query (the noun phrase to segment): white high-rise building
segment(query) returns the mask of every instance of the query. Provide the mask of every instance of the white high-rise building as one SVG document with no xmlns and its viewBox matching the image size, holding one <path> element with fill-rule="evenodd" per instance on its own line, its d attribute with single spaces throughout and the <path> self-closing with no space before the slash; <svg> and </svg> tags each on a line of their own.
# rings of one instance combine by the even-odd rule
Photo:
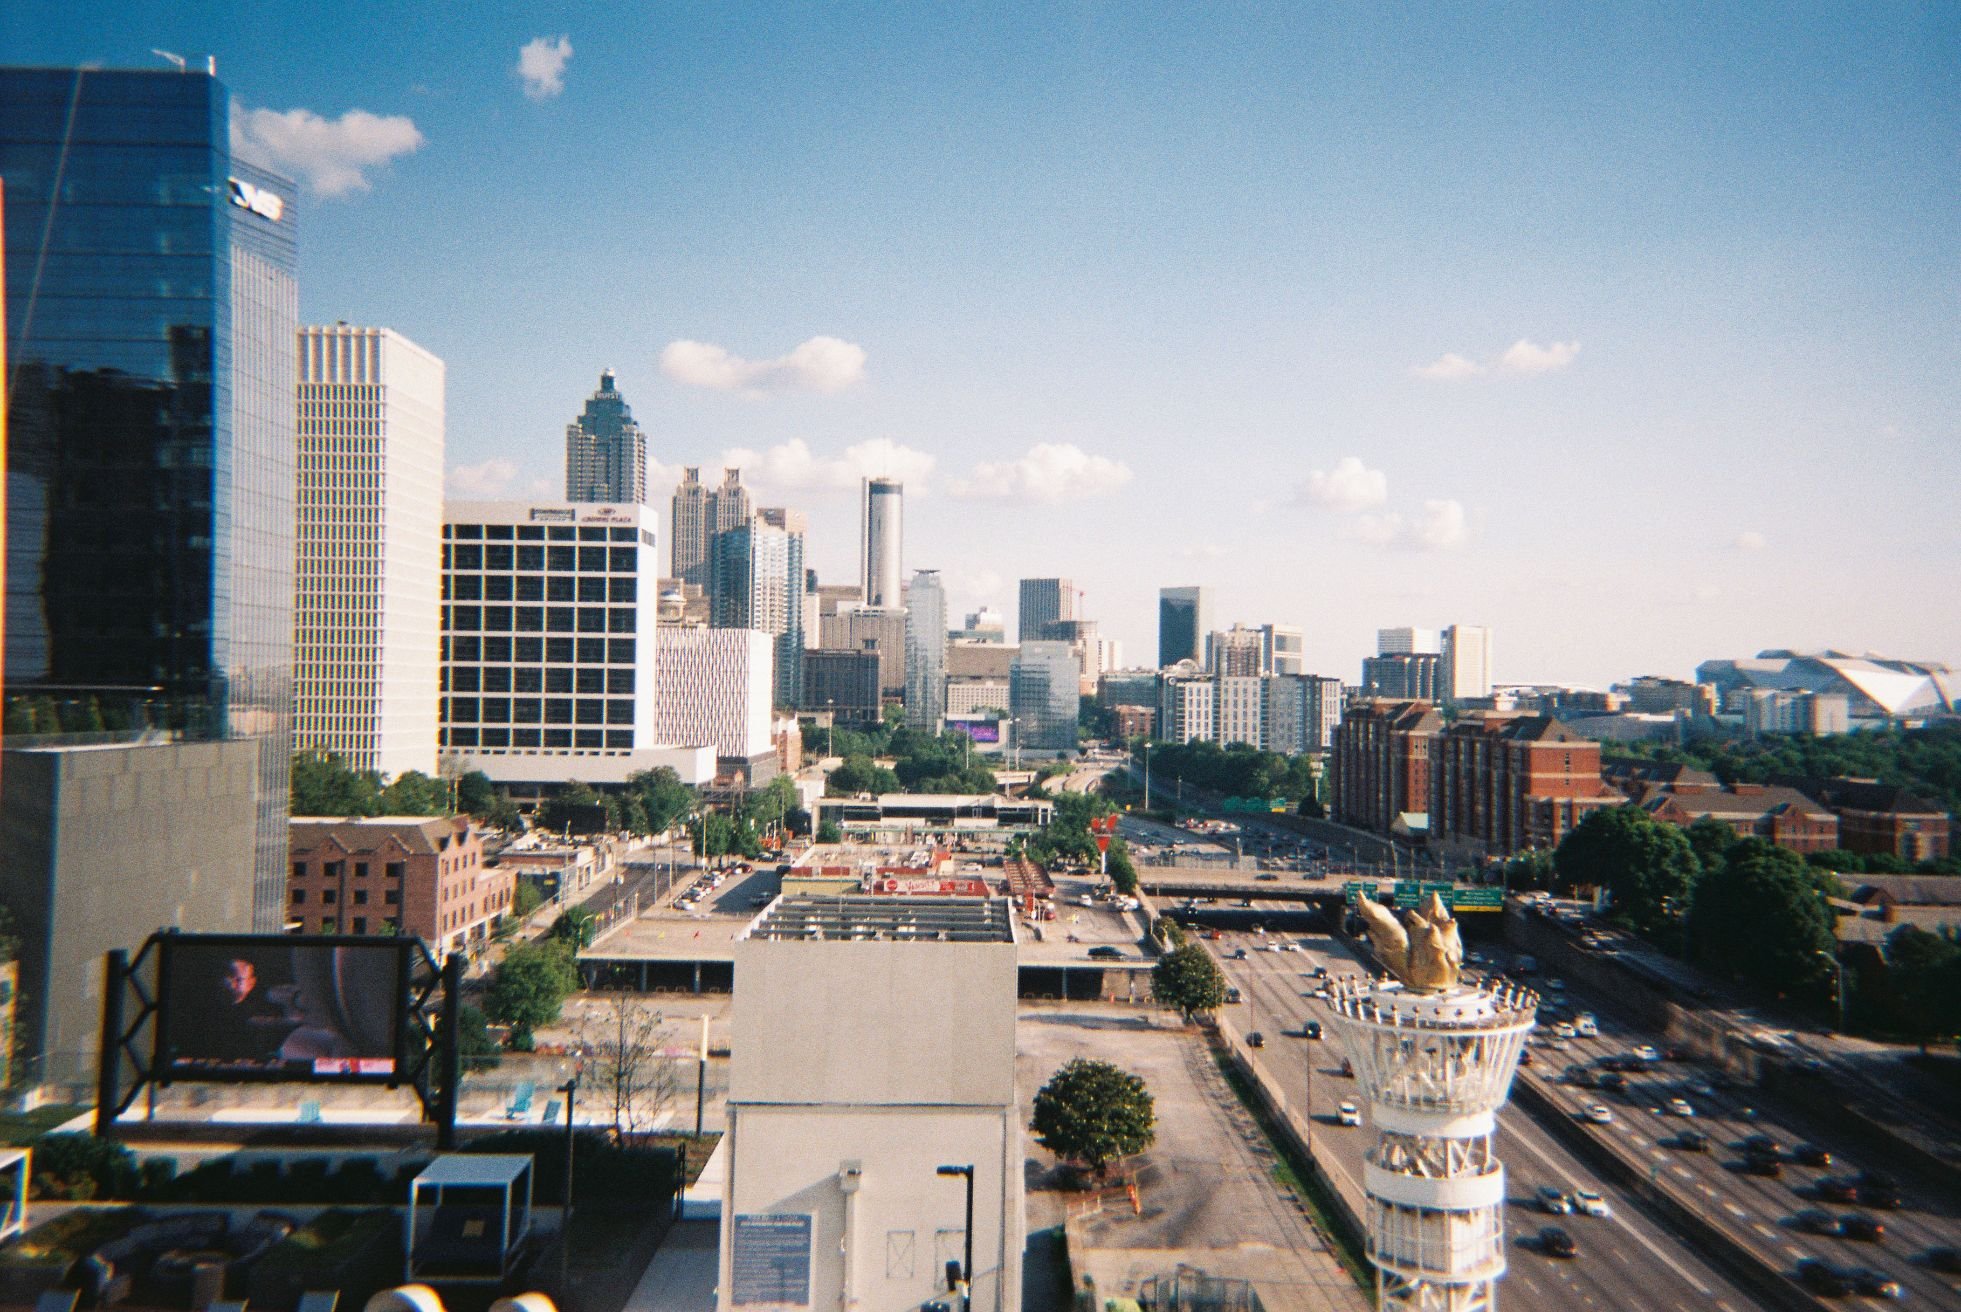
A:
<svg viewBox="0 0 1961 1312">
<path fill-rule="evenodd" d="M 896 608 L 902 606 L 903 484 L 897 480 L 871 477 L 863 482 L 861 562 L 865 604 L 872 608 Z"/>
<path fill-rule="evenodd" d="M 1439 635 L 1435 630 L 1406 627 L 1378 629 L 1378 655 L 1415 654 L 1437 655 L 1441 651 Z"/>
<path fill-rule="evenodd" d="M 1304 650 L 1304 634 L 1300 627 L 1268 624 L 1259 629 L 1262 640 L 1262 672 L 1273 675 L 1301 675 L 1305 673 Z"/>
<path fill-rule="evenodd" d="M 1491 631 L 1483 626 L 1451 625 L 1444 632 L 1439 677 L 1441 699 L 1447 702 L 1490 696 L 1492 687 L 1491 656 Z"/>
<path fill-rule="evenodd" d="M 906 646 L 906 724 L 937 733 L 946 714 L 946 595 L 937 570 L 918 570 L 913 578 L 907 611 Z"/>
<path fill-rule="evenodd" d="M 775 637 L 754 629 L 697 629 L 662 627 L 655 639 L 658 690 L 654 700 L 655 736 L 666 742 L 711 746 L 717 757 L 754 760 L 770 754 Z"/>
<path fill-rule="evenodd" d="M 329 751 L 357 770 L 437 772 L 445 409 L 444 361 L 392 330 L 341 325 L 300 328 L 298 341 L 296 500 L 296 595 L 294 647 L 295 751 Z"/>
<path fill-rule="evenodd" d="M 556 786 L 573 777 L 593 784 L 622 782 L 632 773 L 668 764 L 692 784 L 713 778 L 714 762 L 705 737 L 663 733 L 657 722 L 659 682 L 656 660 L 658 558 L 654 510 L 634 503 L 451 502 L 444 513 L 443 687 L 441 745 L 445 757 L 464 770 L 481 770 L 496 782 L 519 786 Z"/>
<path fill-rule="evenodd" d="M 1241 743 L 1262 751 L 1266 746 L 1266 696 L 1268 679 L 1256 675 L 1222 675 L 1213 680 L 1215 699 L 1213 718 L 1215 740 L 1222 745 Z"/>
</svg>

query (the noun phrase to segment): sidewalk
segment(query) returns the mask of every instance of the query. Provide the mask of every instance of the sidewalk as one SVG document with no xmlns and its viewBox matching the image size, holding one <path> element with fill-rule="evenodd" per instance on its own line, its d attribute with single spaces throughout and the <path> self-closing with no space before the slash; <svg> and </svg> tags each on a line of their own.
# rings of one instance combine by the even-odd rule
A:
<svg viewBox="0 0 1961 1312">
<path fill-rule="evenodd" d="M 628 1298 L 621 1312 L 714 1312 L 720 1222 L 712 1220 L 684 1220 L 674 1225 L 646 1268 L 637 1286 Z"/>
</svg>

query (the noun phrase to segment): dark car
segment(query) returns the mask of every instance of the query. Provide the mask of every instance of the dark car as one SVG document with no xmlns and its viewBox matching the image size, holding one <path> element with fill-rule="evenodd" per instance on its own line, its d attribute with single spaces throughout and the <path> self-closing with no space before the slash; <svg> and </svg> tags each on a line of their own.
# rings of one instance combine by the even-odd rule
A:
<svg viewBox="0 0 1961 1312">
<path fill-rule="evenodd" d="M 1810 1209 L 1796 1214 L 1790 1219 L 1793 1228 L 1815 1235 L 1836 1236 L 1841 1233 L 1841 1223 L 1839 1218 L 1822 1209 Z"/>
<path fill-rule="evenodd" d="M 1304 1024 L 1302 1032 L 1304 1038 L 1317 1040 L 1322 1038 L 1322 1027 L 1320 1022 L 1310 1020 Z"/>
<path fill-rule="evenodd" d="M 1947 1274 L 1961 1274 L 1961 1248 L 1944 1245 L 1929 1249 L 1925 1255 L 1926 1263 L 1935 1270 Z"/>
<path fill-rule="evenodd" d="M 1673 1141 L 1677 1148 L 1687 1152 L 1704 1153 L 1709 1151 L 1710 1142 L 1708 1136 L 1700 1131 L 1690 1129 L 1678 1132 Z"/>
<path fill-rule="evenodd" d="M 1857 1213 L 1846 1215 L 1841 1221 L 1840 1232 L 1845 1238 L 1869 1242 L 1877 1242 L 1883 1239 L 1885 1232 L 1884 1223 L 1873 1217 Z"/>
<path fill-rule="evenodd" d="M 1857 1200 L 1858 1186 L 1850 1180 L 1830 1177 L 1818 1179 L 1815 1185 L 1815 1192 L 1821 1200 L 1839 1203 L 1851 1203 Z"/>
<path fill-rule="evenodd" d="M 1877 1270 L 1864 1267 L 1854 1267 L 1843 1273 L 1861 1296 L 1897 1299 L 1903 1298 L 1903 1291 L 1898 1281 Z"/>
<path fill-rule="evenodd" d="M 1776 1159 L 1780 1154 L 1780 1147 L 1776 1141 L 1768 1135 L 1756 1134 L 1745 1138 L 1740 1145 L 1746 1156 Z"/>
<path fill-rule="evenodd" d="M 1106 960 L 1115 960 L 1122 959 L 1124 954 L 1120 948 L 1109 945 L 1098 945 L 1089 949 L 1088 955 L 1091 959 Z"/>
<path fill-rule="evenodd" d="M 1815 1167 L 1829 1167 L 1833 1160 L 1831 1152 L 1819 1145 L 1808 1143 L 1801 1143 L 1792 1152 L 1797 1161 L 1805 1165 Z"/>
<path fill-rule="evenodd" d="M 1545 1226 L 1539 1233 L 1539 1243 L 1543 1252 L 1550 1256 L 1562 1258 L 1572 1258 L 1577 1256 L 1577 1244 L 1566 1230 L 1558 1226 Z"/>
<path fill-rule="evenodd" d="M 1266 1045 L 1263 1033 L 1259 1031 L 1252 1031 L 1246 1036 L 1246 1040 L 1249 1047 L 1256 1048 L 1262 1048 Z"/>
<path fill-rule="evenodd" d="M 1766 1178 L 1781 1178 L 1783 1171 L 1783 1165 L 1777 1158 L 1759 1156 L 1745 1158 L 1742 1168 L 1745 1173 Z"/>
<path fill-rule="evenodd" d="M 1828 1263 L 1815 1259 L 1803 1259 L 1797 1263 L 1796 1271 L 1798 1280 L 1809 1291 L 1822 1297 L 1843 1297 L 1852 1292 L 1851 1282 L 1840 1272 Z"/>
<path fill-rule="evenodd" d="M 1607 1073 L 1599 1079 L 1598 1086 L 1601 1090 L 1616 1093 L 1624 1093 L 1628 1087 L 1626 1076 L 1616 1071 Z"/>
<path fill-rule="evenodd" d="M 1862 1205 L 1883 1210 L 1894 1210 L 1903 1206 L 1903 1199 L 1897 1188 L 1890 1185 L 1874 1184 L 1863 1184 L 1857 1190 L 1857 1201 Z"/>
</svg>

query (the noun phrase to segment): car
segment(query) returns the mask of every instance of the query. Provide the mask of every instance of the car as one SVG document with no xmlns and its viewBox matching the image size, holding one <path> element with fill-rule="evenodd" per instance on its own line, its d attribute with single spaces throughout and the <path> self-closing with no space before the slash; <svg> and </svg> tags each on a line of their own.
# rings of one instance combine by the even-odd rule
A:
<svg viewBox="0 0 1961 1312">
<path fill-rule="evenodd" d="M 1793 1155 L 1797 1161 L 1804 1165 L 1815 1167 L 1829 1167 L 1834 1160 L 1830 1151 L 1818 1145 L 1810 1143 L 1800 1143 L 1793 1150 Z"/>
<path fill-rule="evenodd" d="M 1304 953 L 1305 949 L 1299 943 L 1288 943 L 1282 945 L 1282 950 L 1289 953 Z"/>
<path fill-rule="evenodd" d="M 1321 1022 L 1310 1020 L 1303 1025 L 1302 1036 L 1307 1039 L 1314 1040 L 1321 1040 L 1323 1032 Z"/>
<path fill-rule="evenodd" d="M 1961 1247 L 1942 1245 L 1928 1250 L 1925 1256 L 1926 1263 L 1933 1269 L 1944 1274 L 1961 1274 Z"/>
<path fill-rule="evenodd" d="M 1572 1196 L 1572 1205 L 1576 1211 L 1592 1217 L 1606 1218 L 1611 1215 L 1609 1206 L 1602 1194 L 1597 1191 L 1588 1189 L 1578 1189 Z"/>
<path fill-rule="evenodd" d="M 1259 1031 L 1252 1031 L 1247 1034 L 1246 1039 L 1248 1046 L 1254 1048 L 1263 1048 L 1266 1042 L 1263 1033 Z"/>
<path fill-rule="evenodd" d="M 1673 1139 L 1674 1146 L 1683 1151 L 1698 1153 L 1705 1153 L 1709 1151 L 1709 1139 L 1707 1135 L 1697 1130 L 1688 1129 L 1680 1132 Z"/>
<path fill-rule="evenodd" d="M 1570 1051 L 1572 1046 L 1568 1039 L 1557 1036 L 1547 1042 L 1546 1046 L 1555 1051 Z"/>
<path fill-rule="evenodd" d="M 1554 1186 L 1547 1185 L 1538 1187 L 1535 1193 L 1535 1199 L 1540 1209 L 1548 1214 L 1559 1215 L 1569 1214 L 1572 1210 L 1571 1202 L 1563 1191 Z"/>
<path fill-rule="evenodd" d="M 1263 871 L 1255 875 L 1256 882 L 1277 882 L 1279 879 L 1279 875 L 1271 872 Z"/>
<path fill-rule="evenodd" d="M 1815 1194 L 1824 1201 L 1840 1203 L 1852 1203 L 1857 1200 L 1858 1186 L 1852 1180 L 1839 1178 L 1825 1177 L 1816 1181 L 1814 1187 Z"/>
<path fill-rule="evenodd" d="M 1601 1125 L 1608 1125 L 1613 1123 L 1615 1119 L 1613 1111 L 1603 1104 L 1594 1103 L 1585 1107 L 1582 1114 L 1584 1120 L 1592 1124 Z"/>
<path fill-rule="evenodd" d="M 1548 990 L 1555 993 L 1564 993 L 1566 986 L 1563 980 L 1557 977 L 1551 977 L 1546 982 Z"/>
<path fill-rule="evenodd" d="M 1855 1213 L 1844 1216 L 1841 1223 L 1841 1232 L 1845 1238 L 1867 1242 L 1878 1242 L 1884 1239 L 1885 1231 L 1885 1224 L 1876 1218 L 1863 1214 Z"/>
<path fill-rule="evenodd" d="M 1595 1082 L 1595 1078 L 1590 1068 L 1583 1064 L 1574 1063 L 1568 1065 L 1562 1073 L 1565 1082 L 1576 1087 L 1592 1087 Z"/>
<path fill-rule="evenodd" d="M 1238 960 L 1246 960 L 1248 957 L 1248 951 L 1245 947 L 1240 947 L 1235 949 L 1232 955 L 1233 959 Z"/>
<path fill-rule="evenodd" d="M 1899 1209 L 1903 1204 L 1903 1199 L 1897 1189 L 1889 1185 L 1868 1184 L 1859 1186 L 1856 1201 L 1865 1206 L 1885 1210 Z"/>
<path fill-rule="evenodd" d="M 1561 1022 L 1554 1026 L 1554 1034 L 1557 1038 L 1570 1040 L 1575 1037 L 1577 1032 L 1572 1024 L 1565 1022 Z"/>
<path fill-rule="evenodd" d="M 1742 1166 L 1744 1173 L 1766 1178 L 1781 1178 L 1783 1171 L 1782 1163 L 1776 1157 L 1747 1157 Z"/>
<path fill-rule="evenodd" d="M 1540 1249 L 1549 1256 L 1565 1259 L 1569 1259 L 1577 1256 L 1578 1248 L 1576 1242 L 1563 1228 L 1556 1226 L 1546 1226 L 1541 1229 L 1538 1238 Z"/>
<path fill-rule="evenodd" d="M 1669 1099 L 1666 1105 L 1666 1112 L 1670 1115 L 1681 1118 L 1692 1118 L 1696 1114 L 1693 1106 L 1683 1098 L 1675 1097 Z"/>
<path fill-rule="evenodd" d="M 1777 1159 L 1781 1152 L 1780 1145 L 1772 1137 L 1762 1134 L 1756 1134 L 1741 1140 L 1740 1147 L 1746 1156 Z"/>
<path fill-rule="evenodd" d="M 1359 1127 L 1361 1123 L 1361 1116 L 1358 1104 L 1351 1100 L 1343 1100 L 1337 1105 L 1336 1114 L 1337 1123 L 1342 1126 Z"/>
<path fill-rule="evenodd" d="M 1716 1093 L 1715 1087 L 1707 1081 L 1699 1081 L 1689 1085 L 1690 1091 L 1706 1098 L 1713 1098 Z"/>
<path fill-rule="evenodd" d="M 1661 1060 L 1660 1051 L 1654 1046 L 1650 1044 L 1641 1044 L 1632 1049 L 1631 1055 L 1643 1063 L 1654 1063 Z"/>
<path fill-rule="evenodd" d="M 1852 1291 L 1852 1284 L 1835 1268 L 1822 1260 L 1806 1258 L 1799 1261 L 1796 1267 L 1797 1280 L 1809 1291 L 1822 1297 L 1844 1297 Z"/>
<path fill-rule="evenodd" d="M 1083 907 L 1092 907 L 1095 905 L 1093 897 L 1089 894 L 1081 894 L 1077 900 L 1079 905 Z"/>
<path fill-rule="evenodd" d="M 1838 1236 L 1841 1232 L 1841 1223 L 1839 1218 L 1831 1213 L 1822 1209 L 1809 1209 L 1794 1215 L 1791 1219 L 1791 1227 L 1810 1234 L 1828 1236 Z"/>
<path fill-rule="evenodd" d="M 1237 986 L 1229 986 L 1225 992 L 1225 1000 L 1227 1004 L 1238 1004 L 1243 1002 L 1243 994 Z"/>
<path fill-rule="evenodd" d="M 1582 1013 L 1574 1020 L 1574 1028 L 1577 1035 L 1589 1038 L 1598 1037 L 1599 1032 L 1597 1020 L 1592 1013 Z"/>
<path fill-rule="evenodd" d="M 1533 1054 L 1529 1048 L 1525 1048 L 1520 1051 L 1519 1060 L 1519 1065 L 1523 1067 L 1528 1067 L 1534 1064 Z"/>
<path fill-rule="evenodd" d="M 1329 975 L 1328 968 L 1324 965 L 1317 965 L 1311 973 L 1314 978 L 1321 979 L 1326 979 Z"/>
<path fill-rule="evenodd" d="M 1124 955 L 1121 949 L 1112 945 L 1098 945 L 1089 949 L 1088 955 L 1091 959 L 1100 960 L 1121 960 Z"/>
<path fill-rule="evenodd" d="M 1604 1091 L 1619 1093 L 1624 1093 L 1628 1087 L 1626 1076 L 1614 1070 L 1601 1077 L 1597 1086 Z"/>
<path fill-rule="evenodd" d="M 1875 1297 L 1895 1300 L 1903 1298 L 1904 1294 L 1899 1282 L 1874 1269 L 1865 1267 L 1853 1267 L 1843 1273 L 1858 1294 L 1865 1297 Z"/>
</svg>

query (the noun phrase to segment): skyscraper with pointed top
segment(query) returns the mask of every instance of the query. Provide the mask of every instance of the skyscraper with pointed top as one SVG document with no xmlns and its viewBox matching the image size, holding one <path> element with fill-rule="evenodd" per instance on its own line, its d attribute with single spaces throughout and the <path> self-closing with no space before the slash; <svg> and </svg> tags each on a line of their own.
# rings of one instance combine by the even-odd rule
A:
<svg viewBox="0 0 1961 1312">
<path fill-rule="evenodd" d="M 616 386 L 614 372 L 608 368 L 601 373 L 598 390 L 589 396 L 580 417 L 566 429 L 566 497 L 567 501 L 645 504 L 646 438 Z"/>
</svg>

